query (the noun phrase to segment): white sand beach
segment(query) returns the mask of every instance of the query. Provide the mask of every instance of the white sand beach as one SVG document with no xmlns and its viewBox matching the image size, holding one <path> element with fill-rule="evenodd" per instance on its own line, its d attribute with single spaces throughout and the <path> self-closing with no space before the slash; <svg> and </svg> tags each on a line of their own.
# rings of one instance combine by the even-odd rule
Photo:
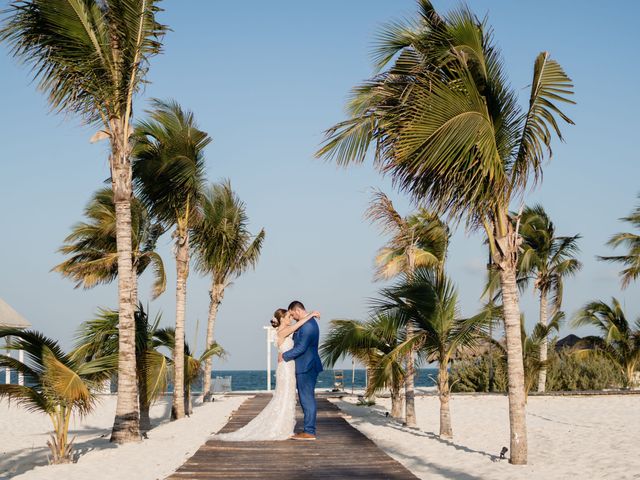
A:
<svg viewBox="0 0 640 480">
<path fill-rule="evenodd" d="M 451 408 L 454 436 L 453 442 L 438 439 L 439 405 L 438 398 L 434 396 L 417 397 L 416 402 L 419 430 L 406 429 L 383 415 L 390 407 L 389 399 L 378 399 L 377 405 L 370 407 L 357 406 L 355 396 L 334 401 L 349 417 L 351 423 L 385 451 L 404 465 L 420 478 L 473 480 L 480 479 L 564 479 L 571 478 L 594 479 L 640 479 L 640 457 L 637 452 L 640 441 L 640 395 L 562 397 L 546 396 L 529 398 L 527 413 L 529 448 L 529 464 L 525 466 L 514 466 L 498 458 L 501 448 L 509 445 L 508 405 L 506 396 L 472 395 L 454 395 L 451 402 Z"/>
<path fill-rule="evenodd" d="M 70 436 L 76 436 L 74 451 L 80 455 L 77 464 L 47 466 L 48 449 L 46 443 L 51 428 L 49 418 L 39 413 L 31 413 L 5 400 L 0 401 L 0 479 L 41 480 L 53 479 L 76 480 L 126 479 L 147 480 L 162 479 L 174 471 L 205 442 L 209 435 L 225 425 L 230 415 L 247 397 L 243 396 L 232 396 L 218 397 L 215 402 L 197 405 L 192 416 L 176 422 L 168 422 L 170 399 L 159 401 L 151 410 L 152 423 L 155 427 L 148 434 L 148 439 L 141 443 L 118 446 L 108 443 L 116 405 L 116 397 L 109 395 L 101 398 L 100 404 L 91 415 L 84 418 L 74 418 L 70 427 Z"/>
</svg>

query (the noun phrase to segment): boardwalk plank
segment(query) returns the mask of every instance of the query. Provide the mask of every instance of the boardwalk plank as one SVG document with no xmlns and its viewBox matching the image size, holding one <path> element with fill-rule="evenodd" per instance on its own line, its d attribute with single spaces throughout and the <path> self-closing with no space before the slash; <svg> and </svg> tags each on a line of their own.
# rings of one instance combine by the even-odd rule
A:
<svg viewBox="0 0 640 480">
<path fill-rule="evenodd" d="M 325 398 L 318 398 L 318 440 L 309 442 L 288 441 L 256 442 L 224 442 L 213 439 L 208 441 L 183 465 L 166 480 L 260 479 L 297 480 L 301 478 L 313 480 L 354 479 L 372 479 L 413 480 L 417 478 L 403 466 L 381 450 L 370 440 L 349 424 L 341 415 L 339 409 Z M 268 394 L 258 394 L 244 402 L 232 416 L 221 432 L 235 431 L 245 425 L 261 412 L 272 397 Z M 301 429 L 301 410 L 297 408 L 297 429 Z"/>
</svg>

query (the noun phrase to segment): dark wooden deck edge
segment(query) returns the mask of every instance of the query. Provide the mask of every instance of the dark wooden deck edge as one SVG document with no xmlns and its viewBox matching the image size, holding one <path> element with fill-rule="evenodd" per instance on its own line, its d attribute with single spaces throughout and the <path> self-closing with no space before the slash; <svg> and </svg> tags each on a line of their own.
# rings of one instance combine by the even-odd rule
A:
<svg viewBox="0 0 640 480">
<path fill-rule="evenodd" d="M 292 440 L 263 442 L 221 442 L 213 437 L 208 441 L 168 479 L 232 479 L 251 478 L 287 480 L 310 479 L 367 479 L 416 480 L 416 476 L 380 449 L 369 439 L 349 424 L 343 417 L 339 409 L 325 398 L 318 397 L 318 437 L 317 441 L 301 442 Z M 247 399 L 233 414 L 221 432 L 233 431 L 243 426 L 256 416 L 269 402 L 271 395 L 262 393 Z M 298 408 L 298 428 L 300 428 L 301 413 Z"/>
</svg>

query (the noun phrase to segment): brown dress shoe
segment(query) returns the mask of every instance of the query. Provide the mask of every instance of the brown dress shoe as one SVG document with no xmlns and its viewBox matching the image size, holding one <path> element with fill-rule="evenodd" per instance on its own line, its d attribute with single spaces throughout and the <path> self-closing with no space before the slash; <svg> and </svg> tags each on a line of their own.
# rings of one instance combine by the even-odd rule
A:
<svg viewBox="0 0 640 480">
<path fill-rule="evenodd" d="M 291 437 L 290 438 L 294 440 L 304 440 L 302 441 L 316 440 L 316 436 L 305 432 L 301 432 L 296 434 Z"/>
</svg>

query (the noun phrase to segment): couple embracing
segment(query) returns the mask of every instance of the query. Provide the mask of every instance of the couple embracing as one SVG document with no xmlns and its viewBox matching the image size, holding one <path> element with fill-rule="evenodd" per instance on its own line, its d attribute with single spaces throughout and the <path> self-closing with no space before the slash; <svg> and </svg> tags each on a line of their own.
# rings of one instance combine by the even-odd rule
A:
<svg viewBox="0 0 640 480">
<path fill-rule="evenodd" d="M 315 388 L 318 376 L 323 368 L 318 352 L 319 336 L 319 327 L 316 320 L 321 315 L 316 311 L 307 313 L 303 304 L 294 300 L 287 309 L 277 309 L 271 321 L 271 325 L 276 330 L 279 355 L 276 373 L 276 388 L 272 399 L 262 412 L 249 423 L 237 431 L 216 436 L 218 440 L 233 441 L 257 441 L 294 439 L 295 440 L 316 440 L 316 411 Z M 296 388 L 298 393 L 298 398 L 304 414 L 304 430 L 294 435 L 296 398 Z"/>
</svg>

